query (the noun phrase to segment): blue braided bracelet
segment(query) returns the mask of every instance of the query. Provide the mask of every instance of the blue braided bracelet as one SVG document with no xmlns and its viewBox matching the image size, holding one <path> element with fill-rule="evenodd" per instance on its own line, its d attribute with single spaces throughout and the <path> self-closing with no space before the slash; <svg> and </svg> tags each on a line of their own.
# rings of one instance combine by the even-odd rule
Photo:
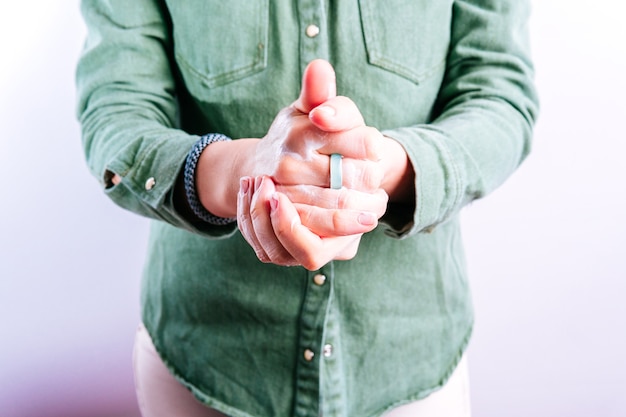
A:
<svg viewBox="0 0 626 417">
<path fill-rule="evenodd" d="M 231 141 L 230 137 L 220 134 L 208 134 L 201 137 L 194 145 L 188 154 L 184 169 L 184 182 L 186 197 L 189 205 L 194 214 L 200 219 L 210 224 L 217 225 L 227 225 L 236 221 L 236 218 L 226 218 L 215 216 L 205 209 L 198 199 L 195 181 L 195 174 L 198 161 L 201 154 L 206 147 L 215 142 L 224 141 Z"/>
</svg>

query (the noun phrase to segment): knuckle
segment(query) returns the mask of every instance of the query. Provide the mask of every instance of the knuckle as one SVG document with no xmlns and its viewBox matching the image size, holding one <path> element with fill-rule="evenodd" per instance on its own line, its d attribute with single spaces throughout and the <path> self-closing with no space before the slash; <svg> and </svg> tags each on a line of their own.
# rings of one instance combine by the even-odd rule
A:
<svg viewBox="0 0 626 417">
<path fill-rule="evenodd" d="M 316 257 L 308 257 L 308 258 L 304 260 L 305 261 L 301 263 L 304 268 L 310 271 L 314 271 L 320 269 L 325 263 L 320 260 L 315 258 Z"/>
<path fill-rule="evenodd" d="M 267 256 L 272 263 L 282 265 L 287 261 L 286 257 L 282 248 L 278 247 L 279 246 L 275 246 L 273 247 L 268 249 L 267 252 Z"/>
<path fill-rule="evenodd" d="M 374 173 L 373 178 L 373 182 L 375 185 L 376 189 L 380 188 L 381 185 L 384 179 L 384 172 L 381 167 L 382 166 L 378 163 L 373 163 L 375 166 L 373 171 Z"/>
<path fill-rule="evenodd" d="M 349 204 L 350 198 L 350 192 L 348 188 L 344 187 L 342 187 L 337 194 L 336 204 L 335 204 L 337 209 L 344 209 L 350 206 Z"/>
<path fill-rule="evenodd" d="M 363 183 L 364 187 L 368 190 L 375 190 L 379 188 L 382 182 L 383 178 L 383 173 L 374 162 L 367 162 L 362 172 Z"/>
<path fill-rule="evenodd" d="M 287 239 L 291 233 L 291 228 L 287 225 L 282 222 L 277 223 L 279 224 L 274 225 L 274 233 L 277 239 L 280 240 Z"/>
<path fill-rule="evenodd" d="M 389 201 L 389 195 L 383 190 L 379 190 L 377 194 L 379 195 L 379 204 L 376 211 L 379 217 L 383 216 L 387 210 L 388 205 Z"/>
<path fill-rule="evenodd" d="M 310 225 L 314 223 L 315 221 L 315 216 L 313 212 L 312 208 L 306 208 L 299 211 L 299 213 L 301 222 L 305 225 Z"/>
<path fill-rule="evenodd" d="M 382 149 L 383 143 L 383 136 L 381 132 L 377 129 L 372 127 L 368 127 L 368 132 L 367 136 L 365 140 L 365 154 L 367 158 L 372 161 L 376 161 L 380 160 L 381 156 Z"/>
<path fill-rule="evenodd" d="M 255 247 L 253 247 L 254 250 L 257 257 L 261 262 L 265 263 L 269 263 L 270 261 L 269 257 L 266 254 L 262 249 Z"/>
<path fill-rule="evenodd" d="M 378 189 L 383 179 L 384 173 L 377 162 L 369 161 L 347 161 L 344 165 L 344 185 L 349 188 L 353 188 L 359 191 L 372 192 Z"/>
<path fill-rule="evenodd" d="M 285 156 L 278 162 L 274 176 L 278 183 L 285 184 L 289 184 L 293 182 L 292 179 L 297 177 L 298 171 L 302 169 L 298 161 L 295 161 L 293 157 L 289 156 Z"/>
<path fill-rule="evenodd" d="M 345 229 L 345 224 L 344 219 L 340 212 L 338 211 L 334 211 L 332 217 L 332 226 L 334 233 L 340 235 L 344 233 Z"/>
<path fill-rule="evenodd" d="M 252 207 L 248 216 L 244 215 L 242 216 L 244 221 L 248 220 L 252 223 L 256 223 L 257 222 L 261 219 L 262 215 L 258 207 Z"/>
<path fill-rule="evenodd" d="M 324 254 L 319 251 L 313 251 L 309 250 L 302 253 L 298 258 L 299 264 L 306 269 L 311 271 L 320 269 L 327 261 L 324 258 Z"/>
</svg>

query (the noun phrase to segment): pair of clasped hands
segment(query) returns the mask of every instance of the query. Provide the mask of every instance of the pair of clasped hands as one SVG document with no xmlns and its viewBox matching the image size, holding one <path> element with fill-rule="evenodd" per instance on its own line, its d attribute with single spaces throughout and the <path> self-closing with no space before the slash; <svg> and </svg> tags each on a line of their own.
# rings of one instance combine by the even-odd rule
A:
<svg viewBox="0 0 626 417">
<path fill-rule="evenodd" d="M 362 235 L 373 230 L 386 210 L 390 195 L 403 196 L 402 183 L 406 184 L 408 161 L 404 149 L 394 140 L 384 137 L 377 129 L 367 126 L 356 104 L 346 97 L 336 96 L 335 74 L 331 64 L 322 60 L 315 60 L 308 65 L 303 76 L 300 98 L 279 113 L 263 139 L 240 139 L 235 141 L 214 143 L 200 157 L 196 181 L 200 201 L 213 214 L 225 217 L 237 217 L 238 227 L 261 261 L 286 266 L 300 265 L 310 270 L 318 269 L 331 260 L 348 260 L 356 255 Z M 330 155 L 334 153 L 342 154 L 342 189 L 330 189 Z M 224 169 L 230 173 L 229 180 L 219 173 Z"/>
</svg>

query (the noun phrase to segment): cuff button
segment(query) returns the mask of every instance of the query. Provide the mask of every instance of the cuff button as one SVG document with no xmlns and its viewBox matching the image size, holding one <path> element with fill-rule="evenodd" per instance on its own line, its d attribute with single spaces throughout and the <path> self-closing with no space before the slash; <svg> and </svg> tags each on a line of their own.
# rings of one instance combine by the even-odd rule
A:
<svg viewBox="0 0 626 417">
<path fill-rule="evenodd" d="M 148 191 L 152 190 L 156 184 L 156 181 L 154 177 L 151 177 L 146 181 L 145 186 L 145 190 Z"/>
</svg>

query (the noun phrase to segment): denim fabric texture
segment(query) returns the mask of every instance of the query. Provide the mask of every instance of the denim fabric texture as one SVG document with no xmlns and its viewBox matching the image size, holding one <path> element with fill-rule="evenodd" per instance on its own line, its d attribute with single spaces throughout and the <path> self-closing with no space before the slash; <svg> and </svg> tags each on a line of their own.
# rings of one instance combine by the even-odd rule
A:
<svg viewBox="0 0 626 417">
<path fill-rule="evenodd" d="M 444 384 L 462 356 L 471 335 L 473 317 L 458 219 L 459 210 L 472 200 L 487 195 L 511 175 L 528 154 L 537 107 L 526 33 L 529 8 L 528 0 L 195 0 L 83 0 L 81 8 L 90 32 L 77 70 L 78 106 L 87 164 L 107 195 L 120 206 L 153 219 L 142 290 L 142 318 L 159 353 L 173 374 L 205 404 L 234 417 L 307 416 L 377 416 L 396 406 L 425 397 Z M 278 111 L 298 98 L 303 70 L 315 58 L 329 59 L 337 73 L 338 94 L 353 98 L 368 123 L 403 144 L 415 169 L 416 203 L 390 207 L 379 228 L 363 237 L 358 254 L 352 261 L 331 262 L 317 272 L 260 263 L 234 225 L 216 226 L 186 218 L 174 204 L 173 189 L 189 150 L 202 134 L 221 133 L 232 138 L 263 137 Z M 315 38 L 305 34 L 310 23 L 321 29 Z M 114 173 L 123 179 L 116 186 L 109 181 Z"/>
</svg>

